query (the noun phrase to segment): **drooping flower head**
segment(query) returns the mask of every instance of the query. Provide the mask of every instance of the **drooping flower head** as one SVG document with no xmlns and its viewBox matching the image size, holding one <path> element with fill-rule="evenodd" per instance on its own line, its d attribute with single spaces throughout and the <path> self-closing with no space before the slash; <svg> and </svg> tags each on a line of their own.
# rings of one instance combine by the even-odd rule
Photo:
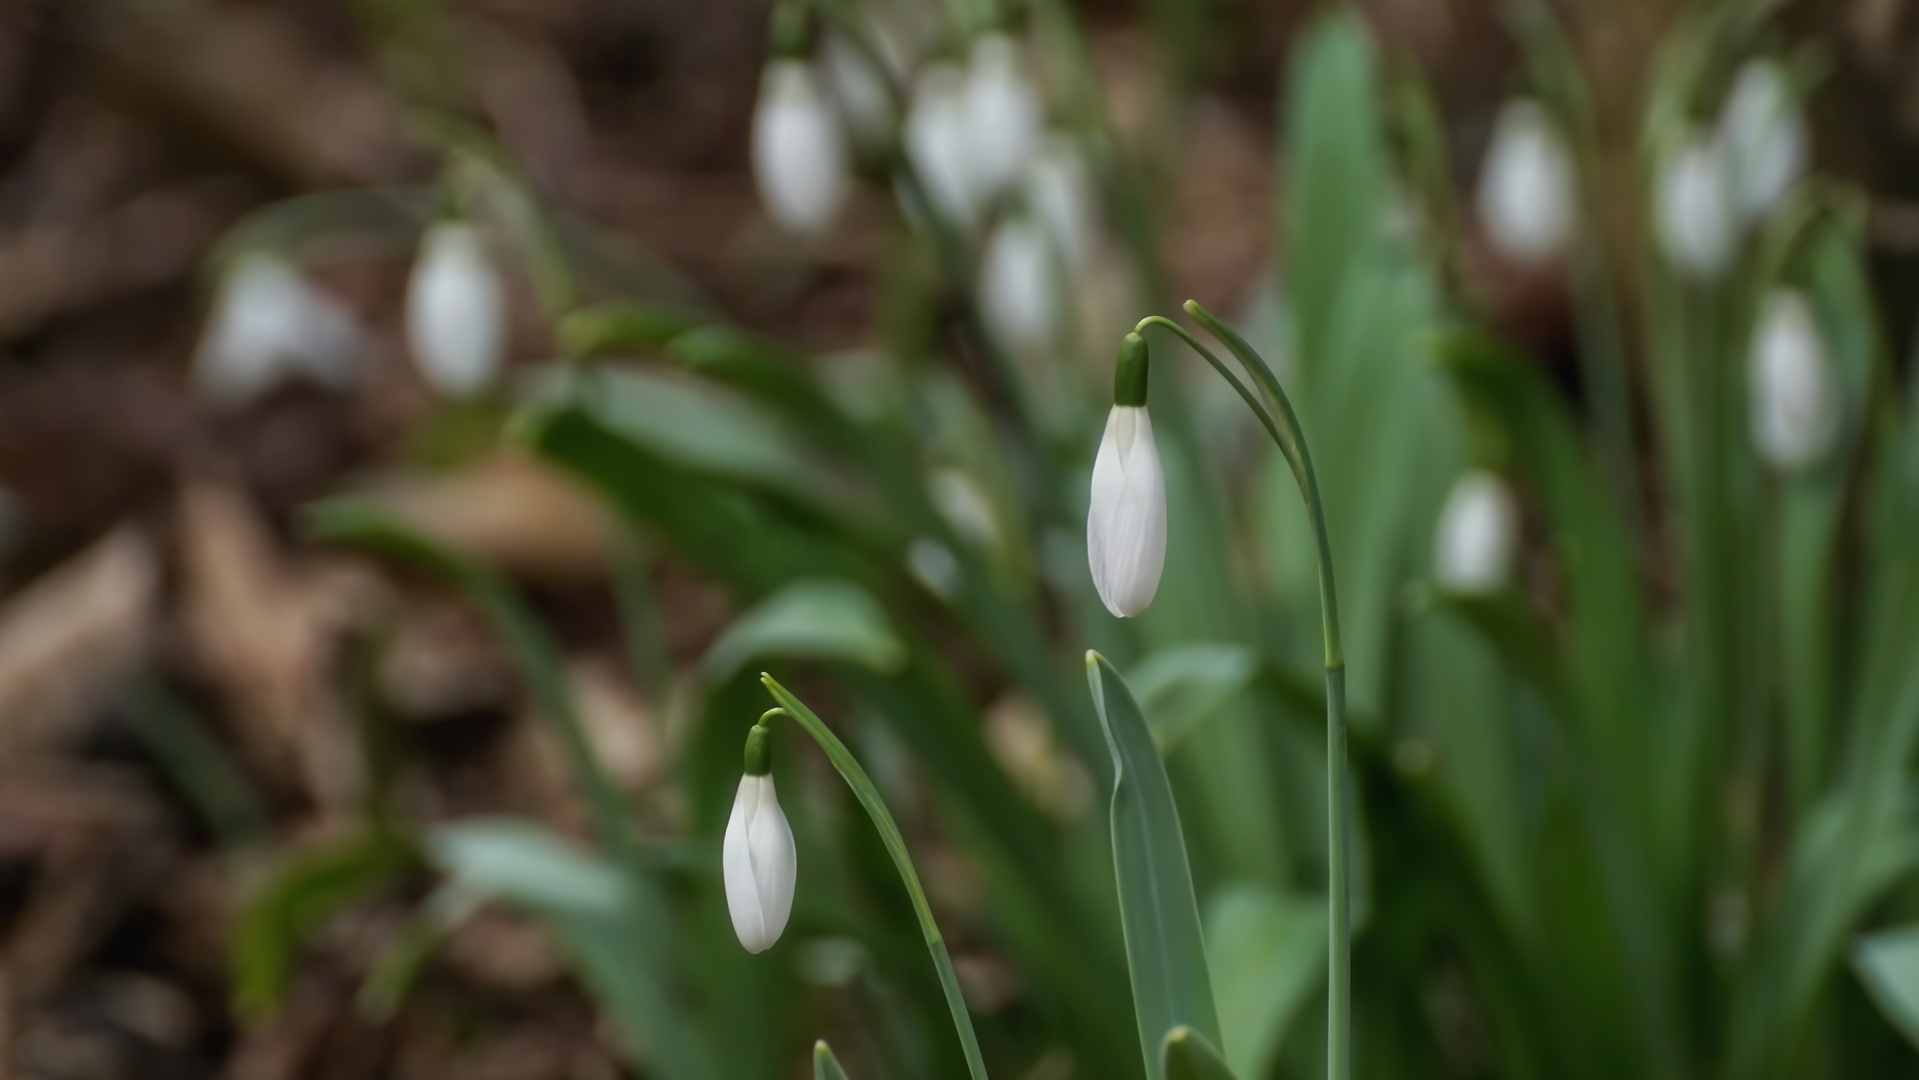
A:
<svg viewBox="0 0 1919 1080">
<path fill-rule="evenodd" d="M 487 256 L 483 237 L 475 227 L 462 221 L 446 221 L 430 227 L 423 238 L 408 289 L 406 323 L 409 348 L 424 377 L 438 392 L 453 396 L 468 396 L 491 383 L 504 357 L 507 325 L 502 283 Z"/>
<path fill-rule="evenodd" d="M 729 912 L 738 938 L 749 953 L 764 952 L 779 939 L 790 917 L 797 875 L 796 848 L 791 828 L 779 804 L 770 772 L 770 731 L 758 723 L 749 732 L 746 744 L 744 772 L 723 840 L 723 877 Z"/>
<path fill-rule="evenodd" d="M 1547 111 L 1536 101 L 1521 99 L 1507 103 L 1499 113 L 1477 188 L 1477 212 L 1492 244 L 1503 255 L 1520 264 L 1538 264 L 1559 255 L 1570 245 L 1578 216 L 1573 163 L 1565 141 Z"/>
<path fill-rule="evenodd" d="M 1757 451 L 1766 462 L 1783 471 L 1799 471 L 1818 463 L 1833 443 L 1839 426 L 1839 405 L 1831 361 L 1812 309 L 1803 294 L 1792 288 L 1776 288 L 1768 297 L 1753 339 L 1749 371 L 1752 432 Z"/>
<path fill-rule="evenodd" d="M 1435 539 L 1434 566 L 1436 580 L 1446 589 L 1462 594 L 1477 595 L 1495 592 L 1507 582 L 1517 544 L 1518 514 L 1516 503 L 1505 481 L 1489 471 L 1473 470 L 1455 481 L 1442 510 Z"/>
<path fill-rule="evenodd" d="M 1146 404 L 1149 360 L 1146 341 L 1135 332 L 1123 340 L 1116 369 L 1114 399 L 1092 472 L 1087 532 L 1089 562 L 1096 588 L 1107 609 L 1118 618 L 1142 614 L 1155 596 L 1163 570 L 1166 547 L 1167 516 L 1164 477 Z"/>
</svg>

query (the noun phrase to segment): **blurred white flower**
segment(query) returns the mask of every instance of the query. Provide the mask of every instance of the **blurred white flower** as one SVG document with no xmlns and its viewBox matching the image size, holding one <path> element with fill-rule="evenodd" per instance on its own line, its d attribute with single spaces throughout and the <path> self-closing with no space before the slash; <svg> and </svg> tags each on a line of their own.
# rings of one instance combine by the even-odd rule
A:
<svg viewBox="0 0 1919 1080">
<path fill-rule="evenodd" d="M 966 73 L 957 66 L 940 63 L 923 70 L 916 84 L 906 124 L 905 143 L 907 156 L 922 185 L 931 211 L 954 225 L 970 230 L 983 204 L 973 170 Z"/>
<path fill-rule="evenodd" d="M 1517 542 L 1518 514 L 1516 503 L 1505 481 L 1493 473 L 1477 469 L 1464 474 L 1454 483 L 1441 512 L 1435 543 L 1435 576 L 1445 589 L 1464 594 L 1479 595 L 1497 591 L 1508 579 Z"/>
<path fill-rule="evenodd" d="M 1081 156 L 1066 135 L 1049 137 L 1029 165 L 1023 185 L 1029 210 L 1042 225 L 1069 269 L 1083 269 L 1091 258 L 1097 227 L 1096 195 Z"/>
<path fill-rule="evenodd" d="M 883 148 L 891 141 L 897 120 L 896 109 L 887 85 L 887 73 L 879 68 L 871 57 L 853 45 L 841 34 L 829 30 L 823 37 L 820 48 L 824 79 L 848 131 L 858 146 L 869 149 Z M 874 37 L 875 44 L 883 50 L 889 39 Z"/>
<path fill-rule="evenodd" d="M 796 59 L 774 59 L 765 68 L 752 136 L 753 168 L 761 197 L 773 219 L 788 230 L 804 235 L 816 235 L 829 226 L 845 201 L 850 185 L 848 152 L 836 116 L 809 63 Z"/>
<path fill-rule="evenodd" d="M 777 800 L 773 778 L 769 774 L 743 776 L 723 840 L 723 879 L 731 918 L 739 940 L 749 953 L 761 953 L 778 941 L 789 919 L 795 889 L 797 870 L 796 846 L 790 826 Z"/>
<path fill-rule="evenodd" d="M 1753 60 L 1741 67 L 1723 108 L 1718 129 L 1740 213 L 1748 222 L 1764 217 L 1793 189 L 1807 168 L 1810 145 L 1805 123 L 1780 65 L 1770 60 Z"/>
<path fill-rule="evenodd" d="M 1505 104 L 1497 117 L 1477 189 L 1477 210 L 1490 240 L 1501 254 L 1521 264 L 1537 264 L 1560 254 L 1572 243 L 1577 207 L 1574 170 L 1568 147 L 1548 112 L 1534 100 L 1520 99 Z"/>
<path fill-rule="evenodd" d="M 1776 288 L 1768 295 L 1752 345 L 1749 379 L 1752 430 L 1757 450 L 1765 461 L 1783 471 L 1797 471 L 1817 463 L 1831 446 L 1838 429 L 1838 402 L 1830 359 L 1813 312 L 1804 295 L 1793 288 Z"/>
<path fill-rule="evenodd" d="M 1116 404 L 1111 410 L 1093 469 L 1087 533 L 1088 557 L 1096 589 L 1107 609 L 1118 618 L 1141 614 L 1153 600 L 1163 571 L 1167 532 L 1167 515 L 1164 476 L 1147 407 Z"/>
<path fill-rule="evenodd" d="M 949 599 L 957 594 L 961 582 L 962 568 L 956 556 L 947 546 L 932 537 L 921 536 L 915 538 L 909 545 L 906 559 L 909 573 L 930 591 L 940 597 Z"/>
<path fill-rule="evenodd" d="M 1017 43 L 1002 34 L 985 34 L 974 42 L 970 58 L 967 88 L 968 159 L 980 203 L 987 204 L 1011 186 L 1019 177 L 1040 144 L 1044 117 L 1039 93 L 1027 77 Z"/>
<path fill-rule="evenodd" d="M 195 380 L 201 392 L 217 405 L 239 407 L 291 377 L 302 374 L 328 387 L 341 387 L 352 381 L 363 337 L 361 327 L 342 305 L 315 287 L 285 258 L 264 251 L 241 255 L 224 277 L 195 356 Z"/>
<path fill-rule="evenodd" d="M 1048 238 L 1038 225 L 1025 217 L 1003 217 L 990 233 L 981 261 L 978 288 L 983 316 L 993 334 L 1015 352 L 1030 353 L 1048 345 L 1059 322 L 1061 284 Z"/>
<path fill-rule="evenodd" d="M 1655 208 L 1657 236 L 1666 258 L 1687 277 L 1705 281 L 1716 277 L 1730 262 L 1737 244 L 1739 222 L 1732 183 L 1727 174 L 1727 163 L 1721 147 L 1710 137 L 1694 132 L 1668 156 L 1658 177 Z"/>
<path fill-rule="evenodd" d="M 958 536 L 981 548 L 991 549 L 1000 542 L 1000 529 L 990 499 L 979 483 L 964 470 L 952 467 L 942 467 L 932 471 L 928 479 L 928 492 L 933 505 Z"/>
<path fill-rule="evenodd" d="M 409 285 L 406 324 L 410 349 L 425 378 L 439 393 L 464 397 L 485 388 L 494 378 L 503 360 L 507 327 L 502 283 L 488 258 L 481 233 L 472 225 L 456 221 L 439 223 L 426 230 Z"/>
</svg>

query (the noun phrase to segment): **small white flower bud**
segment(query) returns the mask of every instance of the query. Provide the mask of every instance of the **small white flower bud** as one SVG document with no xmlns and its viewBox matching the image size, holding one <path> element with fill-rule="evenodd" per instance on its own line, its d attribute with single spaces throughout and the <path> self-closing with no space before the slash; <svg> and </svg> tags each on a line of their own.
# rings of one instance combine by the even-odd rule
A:
<svg viewBox="0 0 1919 1080">
<path fill-rule="evenodd" d="M 1739 220 L 1723 151 L 1712 138 L 1694 133 L 1668 157 L 1659 175 L 1655 209 L 1658 240 L 1667 259 L 1682 273 L 1699 281 L 1717 277 L 1730 261 L 1737 245 Z"/>
<path fill-rule="evenodd" d="M 789 919 L 796 885 L 797 864 L 796 849 L 791 828 L 777 800 L 772 775 L 743 775 L 723 841 L 723 879 L 731 918 L 739 940 L 749 953 L 761 953 L 778 941 Z"/>
<path fill-rule="evenodd" d="M 1798 471 L 1817 463 L 1830 448 L 1838 429 L 1838 403 L 1830 359 L 1814 315 L 1804 296 L 1795 289 L 1777 288 L 1768 297 L 1752 344 L 1749 379 L 1752 431 L 1758 453 L 1766 462 L 1783 471 Z"/>
<path fill-rule="evenodd" d="M 821 233 L 839 212 L 850 187 L 848 153 L 839 123 L 809 63 L 795 59 L 775 59 L 765 68 L 752 136 L 752 161 L 761 197 L 771 217 L 784 228 L 804 236 Z"/>
<path fill-rule="evenodd" d="M 1045 230 L 1068 268 L 1074 270 L 1083 269 L 1091 259 L 1097 226 L 1096 199 L 1092 183 L 1080 155 L 1066 136 L 1052 136 L 1034 157 L 1027 171 L 1024 188 L 1029 210 Z"/>
<path fill-rule="evenodd" d="M 923 71 L 917 81 L 908 115 L 905 136 L 906 152 L 934 213 L 958 227 L 970 230 L 983 206 L 970 159 L 972 149 L 968 115 L 966 74 L 952 64 L 933 64 Z"/>
<path fill-rule="evenodd" d="M 1051 249 L 1039 226 L 1021 217 L 1002 219 L 989 236 L 981 261 L 978 289 L 983 316 L 995 336 L 1016 352 L 1030 353 L 1048 346 L 1059 320 L 1061 282 Z"/>
<path fill-rule="evenodd" d="M 1517 505 L 1505 481 L 1493 473 L 1477 470 L 1462 475 L 1452 487 L 1441 513 L 1435 543 L 1435 577 L 1444 588 L 1461 594 L 1481 595 L 1497 591 L 1508 579 L 1517 543 L 1518 519 Z"/>
<path fill-rule="evenodd" d="M 1742 66 L 1724 106 L 1718 132 L 1725 150 L 1740 214 L 1749 221 L 1765 217 L 1793 188 L 1807 169 L 1809 141 L 1805 123 L 1779 64 L 1768 60 L 1754 60 Z"/>
<path fill-rule="evenodd" d="M 408 289 L 406 326 L 410 350 L 424 377 L 438 392 L 451 396 L 468 396 L 486 387 L 499 371 L 504 355 L 507 326 L 502 283 L 488 258 L 481 233 L 470 224 L 452 221 L 434 225 L 425 233 Z"/>
<path fill-rule="evenodd" d="M 1477 212 L 1495 249 L 1518 264 L 1538 264 L 1562 253 L 1571 243 L 1577 215 L 1575 179 L 1570 153 L 1550 115 L 1537 102 L 1522 99 L 1507 103 L 1499 112 L 1477 190 Z"/>
<path fill-rule="evenodd" d="M 821 42 L 821 57 L 824 80 L 852 138 L 862 148 L 877 149 L 890 144 L 897 119 L 896 109 L 887 85 L 887 75 L 875 65 L 874 61 L 837 32 L 827 32 Z M 890 39 L 876 35 L 872 40 L 884 51 Z M 896 72 L 901 65 L 892 64 Z"/>
<path fill-rule="evenodd" d="M 1088 556 L 1096 589 L 1107 609 L 1118 618 L 1141 614 L 1153 600 L 1163 571 L 1167 534 L 1167 515 L 1164 476 L 1146 406 L 1115 405 L 1111 410 L 1093 469 L 1087 533 Z"/>
<path fill-rule="evenodd" d="M 975 41 L 971 52 L 967 88 L 968 158 L 979 200 L 985 204 L 997 197 L 1018 178 L 1042 140 L 1043 108 L 1038 93 L 1026 77 L 1017 45 L 1003 34 L 987 34 Z"/>
<path fill-rule="evenodd" d="M 241 406 L 294 375 L 303 374 L 324 386 L 341 387 L 352 380 L 363 336 L 359 323 L 336 301 L 313 286 L 284 258 L 264 251 L 242 255 L 226 273 L 195 357 L 195 379 L 202 393 L 219 406 Z"/>
</svg>

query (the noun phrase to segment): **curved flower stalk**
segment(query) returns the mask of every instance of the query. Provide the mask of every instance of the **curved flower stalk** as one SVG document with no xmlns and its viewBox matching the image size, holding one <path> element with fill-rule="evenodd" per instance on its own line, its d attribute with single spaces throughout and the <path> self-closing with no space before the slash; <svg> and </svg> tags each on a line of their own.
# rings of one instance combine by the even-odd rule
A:
<svg viewBox="0 0 1919 1080">
<path fill-rule="evenodd" d="M 1518 511 L 1510 489 L 1500 477 L 1482 469 L 1462 475 L 1454 484 L 1441 511 L 1435 543 L 1434 562 L 1435 576 L 1444 588 L 1466 595 L 1483 595 L 1500 589 L 1509 577 L 1518 531 Z"/>
<path fill-rule="evenodd" d="M 1536 101 L 1521 99 L 1507 103 L 1499 112 L 1477 190 L 1477 212 L 1496 250 L 1519 264 L 1541 264 L 1563 253 L 1571 243 L 1577 220 L 1577 201 L 1571 152 L 1546 109 Z"/>
<path fill-rule="evenodd" d="M 1760 457 L 1782 472 L 1799 472 L 1816 464 L 1832 445 L 1838 429 L 1837 393 L 1830 356 L 1806 297 L 1796 289 L 1778 288 L 1768 296 L 1753 341 L 1749 367 L 1752 435 Z"/>
<path fill-rule="evenodd" d="M 808 707 L 769 675 L 762 673 L 761 682 L 781 706 L 767 711 L 749 733 L 747 747 L 747 781 L 753 780 L 752 771 L 756 764 L 764 765 L 768 722 L 782 715 L 795 721 L 820 746 L 869 815 L 898 871 L 910 897 L 935 967 L 973 1080 L 987 1080 L 983 1058 L 943 935 L 938 927 L 899 828 L 869 776 L 841 740 Z M 728 824 L 728 905 L 733 908 L 732 851 L 732 826 Z M 788 875 L 785 901 L 790 908 L 793 861 L 789 859 L 784 865 Z M 760 758 L 754 758 L 756 739 L 760 748 Z M 737 907 L 733 910 L 737 929 L 739 916 Z M 785 820 L 781 814 L 779 824 L 784 828 Z M 741 812 L 736 804 L 735 819 Z"/>
<path fill-rule="evenodd" d="M 1329 537 L 1317 477 L 1296 413 L 1273 371 L 1243 337 L 1190 299 L 1183 308 L 1238 359 L 1255 386 L 1250 387 L 1189 331 L 1163 316 L 1150 316 L 1135 326 L 1135 335 L 1154 325 L 1170 330 L 1187 343 L 1231 385 L 1273 439 L 1291 469 L 1313 526 L 1321 608 L 1327 718 L 1328 914 L 1328 1016 L 1327 1075 L 1330 1080 L 1347 1080 L 1351 1076 L 1350 871 L 1349 826 L 1350 805 L 1345 698 L 1345 671 Z"/>
<path fill-rule="evenodd" d="M 408 288 L 406 322 L 409 348 L 425 379 L 441 394 L 467 397 L 489 386 L 503 361 L 507 328 L 502 284 L 486 253 L 484 240 L 477 228 L 463 221 L 444 221 L 427 229 Z"/>
<path fill-rule="evenodd" d="M 838 119 L 811 63 L 799 57 L 771 59 L 764 71 L 752 135 L 752 160 L 756 182 L 768 212 L 779 225 L 802 236 L 820 235 L 834 221 L 850 190 L 850 158 Z"/>
</svg>

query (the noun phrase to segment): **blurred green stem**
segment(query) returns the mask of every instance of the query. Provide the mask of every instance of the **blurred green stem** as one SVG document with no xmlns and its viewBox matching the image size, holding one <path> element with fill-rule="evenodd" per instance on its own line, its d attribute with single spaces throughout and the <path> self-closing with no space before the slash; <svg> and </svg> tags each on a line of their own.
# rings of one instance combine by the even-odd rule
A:
<svg viewBox="0 0 1919 1080">
<path fill-rule="evenodd" d="M 935 966 L 973 1080 L 986 1080 L 987 1074 L 976 1035 L 942 933 L 938 927 L 902 835 L 872 780 L 847 747 L 807 706 L 766 673 L 760 680 L 782 707 L 769 710 L 759 719 L 762 725 L 775 716 L 785 716 L 795 721 L 813 738 L 845 780 L 873 822 L 906 887 Z"/>
<path fill-rule="evenodd" d="M 1266 395 L 1261 403 L 1216 355 L 1178 324 L 1157 315 L 1146 318 L 1136 326 L 1136 333 L 1157 325 L 1174 331 L 1222 375 L 1254 412 L 1290 465 L 1314 529 L 1322 616 L 1327 719 L 1329 919 L 1327 1073 L 1329 1080 L 1348 1080 L 1351 1074 L 1351 1029 L 1349 813 L 1350 807 L 1345 698 L 1345 670 L 1329 537 L 1319 487 L 1303 432 L 1290 402 L 1273 371 L 1244 338 L 1190 299 L 1183 308 L 1232 352 Z"/>
</svg>

